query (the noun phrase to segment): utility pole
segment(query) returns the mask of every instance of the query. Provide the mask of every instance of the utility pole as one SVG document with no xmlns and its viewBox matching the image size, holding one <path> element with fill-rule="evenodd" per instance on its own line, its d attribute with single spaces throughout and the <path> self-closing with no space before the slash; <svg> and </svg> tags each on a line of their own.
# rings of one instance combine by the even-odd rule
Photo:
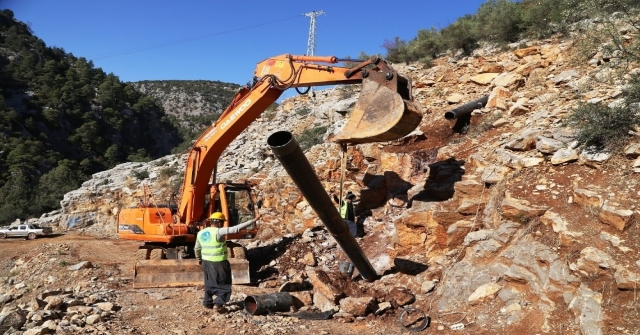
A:
<svg viewBox="0 0 640 335">
<path fill-rule="evenodd" d="M 308 56 L 314 56 L 316 48 L 316 17 L 326 13 L 322 10 L 318 11 L 314 11 L 302 14 L 310 18 L 310 25 L 308 43 L 306 54 Z M 311 93 L 312 89 L 310 86 L 307 93 Z"/>
</svg>

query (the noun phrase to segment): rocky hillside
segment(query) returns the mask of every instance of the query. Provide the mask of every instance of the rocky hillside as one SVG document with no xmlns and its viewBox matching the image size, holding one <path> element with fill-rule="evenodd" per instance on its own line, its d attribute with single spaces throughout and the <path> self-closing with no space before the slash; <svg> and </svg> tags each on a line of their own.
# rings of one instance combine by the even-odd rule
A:
<svg viewBox="0 0 640 335">
<path fill-rule="evenodd" d="M 341 253 L 329 252 L 321 222 L 266 146 L 266 138 L 277 130 L 290 130 L 300 139 L 309 128 L 326 127 L 325 144 L 315 145 L 305 153 L 329 194 L 338 194 L 340 173 L 338 145 L 328 142 L 346 120 L 339 111 L 349 110 L 357 98 L 348 87 L 316 92 L 316 97 L 296 97 L 285 101 L 273 115 L 263 115 L 230 145 L 220 161 L 221 179 L 248 180 L 254 184 L 264 204 L 262 226 L 256 241 L 248 244 L 249 252 L 288 240 L 275 261 L 264 265 L 273 275 L 260 277 L 259 287 L 275 287 L 293 280 L 313 283 L 312 297 L 306 302 L 323 311 L 336 310 L 373 323 L 381 305 L 392 309 L 409 304 L 430 314 L 433 329 L 447 333 L 451 327 L 464 327 L 468 334 L 505 333 L 541 333 L 620 334 L 637 332 L 640 316 L 637 311 L 637 287 L 640 281 L 640 239 L 638 230 L 640 186 L 640 138 L 637 130 L 632 141 L 618 152 L 595 151 L 578 145 L 575 130 L 566 127 L 565 119 L 580 102 L 618 103 L 625 82 L 610 80 L 609 58 L 598 54 L 581 63 L 571 61 L 576 51 L 570 40 L 548 40 L 512 45 L 507 51 L 486 47 L 467 57 L 439 57 L 431 67 L 398 64 L 393 67 L 413 80 L 414 95 L 425 111 L 419 130 L 396 142 L 349 146 L 345 188 L 360 196 L 356 209 L 363 234 L 358 241 L 382 278 L 373 284 L 359 283 L 360 291 L 335 281 L 318 279 L 318 273 L 336 271 Z M 185 157 L 170 156 L 150 163 L 128 163 L 95 175 L 81 188 L 66 195 L 60 211 L 47 214 L 38 221 L 55 226 L 59 231 L 78 230 L 91 235 L 115 237 L 115 215 L 120 208 L 134 205 L 147 184 L 158 199 L 165 199 L 180 178 Z M 470 124 L 456 133 L 453 121 L 444 120 L 444 112 L 488 94 L 488 104 L 472 113 Z"/>
<path fill-rule="evenodd" d="M 132 83 L 135 88 L 141 92 L 151 97 L 161 105 L 167 115 L 170 115 L 178 119 L 181 127 L 197 133 L 204 131 L 211 124 L 211 120 L 215 120 L 230 103 L 235 93 L 240 86 L 236 84 L 224 83 L 217 81 L 212 81 L 198 80 L 194 81 L 188 80 L 160 80 L 156 81 L 143 81 Z"/>
</svg>

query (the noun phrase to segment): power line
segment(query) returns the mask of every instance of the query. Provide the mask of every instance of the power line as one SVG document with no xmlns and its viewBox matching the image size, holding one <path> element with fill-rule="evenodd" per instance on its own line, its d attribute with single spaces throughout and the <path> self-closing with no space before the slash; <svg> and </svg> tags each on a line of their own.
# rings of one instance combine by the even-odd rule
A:
<svg viewBox="0 0 640 335">
<path fill-rule="evenodd" d="M 109 58 L 133 53 L 143 51 L 164 47 L 184 43 L 206 38 L 223 35 L 231 33 L 263 26 L 298 18 L 300 15 L 290 17 L 281 19 L 234 29 L 200 36 L 165 42 L 146 46 L 99 54 L 87 58 L 94 60 Z"/>
</svg>

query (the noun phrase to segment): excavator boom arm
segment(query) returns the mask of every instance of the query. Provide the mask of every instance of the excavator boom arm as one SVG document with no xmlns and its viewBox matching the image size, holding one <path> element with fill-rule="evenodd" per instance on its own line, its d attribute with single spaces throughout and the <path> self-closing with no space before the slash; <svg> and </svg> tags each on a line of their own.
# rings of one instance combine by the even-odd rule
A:
<svg viewBox="0 0 640 335">
<path fill-rule="evenodd" d="M 303 87 L 336 85 L 357 84 L 368 78 L 397 92 L 398 82 L 402 79 L 383 59 L 376 57 L 363 61 L 344 59 L 339 59 L 334 56 L 300 56 L 285 54 L 269 58 L 257 64 L 254 76 L 260 78 L 267 76 L 272 76 L 280 89 Z M 343 62 L 359 62 L 358 66 L 351 68 L 328 65 Z M 400 93 L 405 99 L 414 100 L 410 95 L 410 87 Z M 363 69 L 371 64 L 373 70 Z"/>
<path fill-rule="evenodd" d="M 399 75 L 382 59 L 375 57 L 363 62 L 352 68 L 334 66 L 333 64 L 351 60 L 341 60 L 333 56 L 299 56 L 284 54 L 258 62 L 254 75 L 255 80 L 252 87 L 244 87 L 239 90 L 228 107 L 221 115 L 197 140 L 190 151 L 183 181 L 183 191 L 178 213 L 181 222 L 190 224 L 200 220 L 204 210 L 202 204 L 196 203 L 203 200 L 208 189 L 208 185 L 219 158 L 228 145 L 289 88 L 363 83 L 363 90 L 352 116 L 342 133 L 336 136 L 335 141 L 349 143 L 361 143 L 387 141 L 404 136 L 417 127 L 421 118 L 420 108 L 413 100 L 410 81 Z"/>
</svg>

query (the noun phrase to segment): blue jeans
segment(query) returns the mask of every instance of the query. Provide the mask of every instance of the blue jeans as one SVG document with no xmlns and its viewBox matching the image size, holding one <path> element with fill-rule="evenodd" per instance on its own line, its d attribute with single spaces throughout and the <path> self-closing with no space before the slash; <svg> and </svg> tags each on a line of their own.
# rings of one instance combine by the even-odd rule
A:
<svg viewBox="0 0 640 335">
<path fill-rule="evenodd" d="M 357 225 L 354 221 L 348 220 L 345 219 L 345 223 L 346 222 L 350 232 L 353 237 L 356 237 L 357 235 Z"/>
</svg>

